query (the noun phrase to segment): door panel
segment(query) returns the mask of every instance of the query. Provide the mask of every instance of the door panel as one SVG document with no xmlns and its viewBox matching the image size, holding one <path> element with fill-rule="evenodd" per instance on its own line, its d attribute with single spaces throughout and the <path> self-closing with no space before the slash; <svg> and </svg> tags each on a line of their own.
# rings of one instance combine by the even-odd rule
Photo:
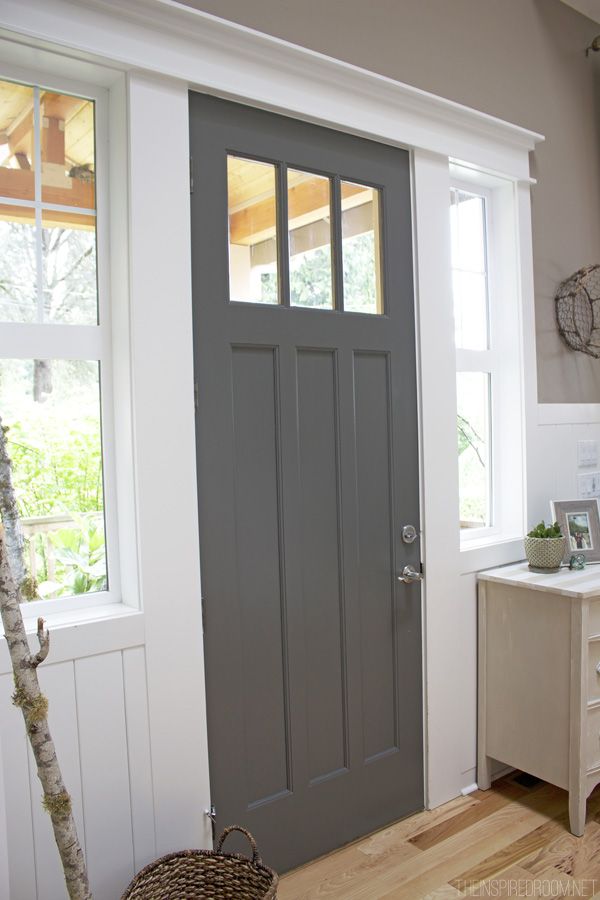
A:
<svg viewBox="0 0 600 900">
<path fill-rule="evenodd" d="M 344 693 L 344 646 L 340 512 L 339 449 L 337 427 L 335 352 L 326 350 L 297 350 L 298 448 L 301 520 L 302 601 L 306 624 L 305 631 L 308 659 L 306 676 L 308 735 L 308 772 L 310 785 L 347 766 L 346 742 L 347 722 Z"/>
<path fill-rule="evenodd" d="M 236 571 L 242 589 L 238 589 L 240 623 L 244 638 L 241 646 L 243 679 L 240 685 L 244 698 L 244 718 L 249 804 L 254 804 L 288 789 L 285 665 L 286 648 L 282 638 L 281 522 L 278 456 L 281 449 L 276 414 L 276 353 L 273 348 L 232 347 L 232 368 L 235 494 L 236 516 L 242 521 L 253 521 L 253 527 L 236 529 Z"/>
<path fill-rule="evenodd" d="M 198 384 L 197 449 L 211 791 L 217 812 L 217 830 L 234 821 L 254 832 L 265 860 L 282 872 L 423 806 L 421 634 L 420 587 L 399 582 L 395 575 L 407 562 L 419 566 L 419 543 L 402 544 L 402 524 L 419 526 L 417 433 L 409 163 L 405 151 L 194 93 L 190 98 L 191 146 L 193 159 L 192 232 L 195 367 Z"/>
</svg>

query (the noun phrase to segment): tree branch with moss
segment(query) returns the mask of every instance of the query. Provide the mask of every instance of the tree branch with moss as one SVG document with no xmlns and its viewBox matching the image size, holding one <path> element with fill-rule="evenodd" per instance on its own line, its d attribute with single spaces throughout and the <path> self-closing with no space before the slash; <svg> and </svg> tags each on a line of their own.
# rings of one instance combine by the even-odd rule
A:
<svg viewBox="0 0 600 900">
<path fill-rule="evenodd" d="M 12 699 L 14 704 L 21 709 L 43 792 L 43 806 L 49 813 L 64 872 L 67 890 L 70 900 L 92 900 L 85 860 L 78 837 L 70 797 L 63 780 L 48 722 L 48 702 L 40 687 L 37 669 L 48 656 L 50 645 L 49 633 L 44 627 L 44 619 L 38 618 L 37 626 L 38 652 L 31 652 L 21 611 L 21 585 L 14 576 L 12 566 L 14 561 L 20 573 L 25 571 L 22 553 L 23 544 L 15 538 L 15 525 L 18 521 L 17 503 L 11 475 L 11 465 L 6 448 L 6 436 L 0 419 L 0 508 L 3 520 L 7 512 L 13 540 L 9 554 L 6 524 L 0 528 L 0 612 L 13 670 L 15 688 Z"/>
</svg>

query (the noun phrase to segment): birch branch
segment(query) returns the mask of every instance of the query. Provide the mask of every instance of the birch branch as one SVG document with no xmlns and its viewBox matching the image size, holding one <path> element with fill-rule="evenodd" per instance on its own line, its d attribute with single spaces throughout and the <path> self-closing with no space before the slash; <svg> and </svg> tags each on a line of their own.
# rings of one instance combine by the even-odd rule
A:
<svg viewBox="0 0 600 900">
<path fill-rule="evenodd" d="M 24 541 L 14 488 L 12 482 L 11 461 L 8 455 L 6 441 L 6 431 L 0 418 L 0 511 L 5 531 L 6 548 L 13 576 L 19 588 L 24 584 L 26 573 L 24 562 Z"/>
<path fill-rule="evenodd" d="M 0 526 L 0 612 L 13 669 L 15 688 L 12 702 L 21 709 L 43 791 L 43 805 L 50 815 L 55 839 L 62 863 L 69 900 L 92 900 L 85 860 L 77 834 L 70 796 L 65 787 L 48 723 L 48 702 L 40 688 L 37 669 L 49 653 L 49 634 L 41 617 L 37 624 L 38 653 L 32 653 L 28 641 L 21 611 L 21 589 L 13 574 L 4 527 Z M 16 500 L 10 472 L 10 463 L 6 450 L 5 434 L 0 422 L 0 459 L 4 465 L 3 477 L 0 481 L 0 507 L 3 517 L 5 509 L 16 509 Z M 21 566 L 24 571 L 22 555 Z"/>
</svg>

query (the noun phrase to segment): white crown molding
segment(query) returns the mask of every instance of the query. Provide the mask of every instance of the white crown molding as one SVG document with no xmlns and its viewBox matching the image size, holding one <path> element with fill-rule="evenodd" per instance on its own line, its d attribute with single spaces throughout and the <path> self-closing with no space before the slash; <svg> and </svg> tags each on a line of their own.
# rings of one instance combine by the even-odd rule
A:
<svg viewBox="0 0 600 900">
<path fill-rule="evenodd" d="M 529 178 L 528 154 L 543 137 L 536 133 L 405 84 L 185 6 L 171 0 L 2 0 L 0 7 L 0 29 L 46 45 L 59 45 L 65 53 L 129 70 L 140 70 L 184 80 L 191 86 L 221 96 L 234 98 L 311 121 L 321 122 L 401 146 L 414 147 L 461 159 L 520 180 Z"/>
</svg>

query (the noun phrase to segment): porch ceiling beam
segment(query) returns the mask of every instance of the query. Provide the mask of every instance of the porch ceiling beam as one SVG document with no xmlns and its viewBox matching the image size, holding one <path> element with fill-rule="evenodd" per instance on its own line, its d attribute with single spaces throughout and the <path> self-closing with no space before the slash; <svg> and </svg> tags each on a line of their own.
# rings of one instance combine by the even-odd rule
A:
<svg viewBox="0 0 600 900">
<path fill-rule="evenodd" d="M 232 244 L 255 244 L 273 235 L 275 212 L 274 198 L 270 197 L 232 213 L 229 218 L 230 239 Z M 330 215 L 329 194 L 329 182 L 326 178 L 299 183 L 288 190 L 288 207 L 290 227 L 297 227 Z M 360 198 L 361 194 L 366 195 L 365 200 L 370 200 L 370 191 L 365 191 L 364 186 L 345 183 L 343 192 L 344 198 Z"/>
</svg>

